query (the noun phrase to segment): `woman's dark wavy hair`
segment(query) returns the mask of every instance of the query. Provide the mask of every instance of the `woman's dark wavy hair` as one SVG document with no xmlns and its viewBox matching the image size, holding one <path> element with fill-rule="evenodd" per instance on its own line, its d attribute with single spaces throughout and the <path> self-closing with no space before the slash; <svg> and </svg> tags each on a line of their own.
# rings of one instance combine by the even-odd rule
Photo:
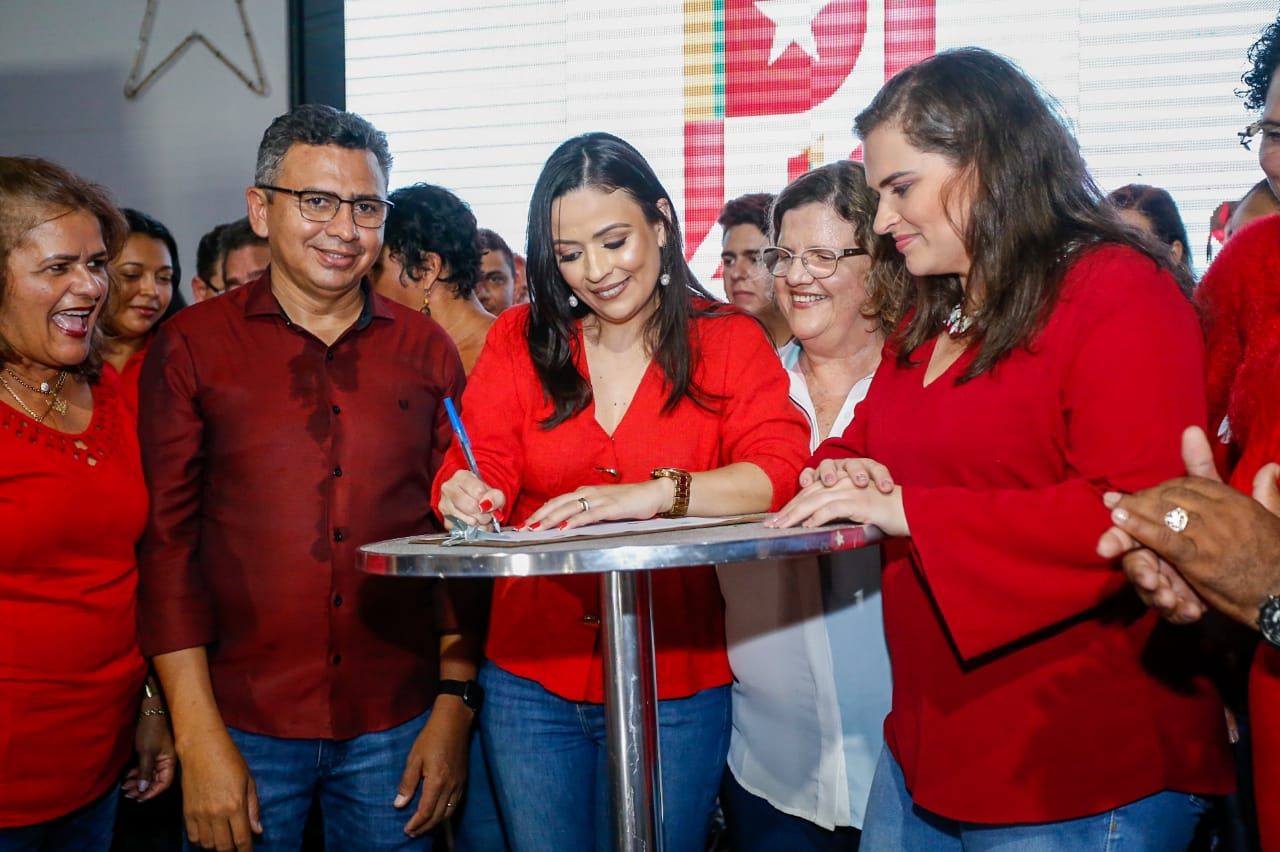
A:
<svg viewBox="0 0 1280 852">
<path fill-rule="evenodd" d="M 417 183 L 397 190 L 388 197 L 394 205 L 385 224 L 384 244 L 409 277 L 418 282 L 424 274 L 424 253 L 434 253 L 439 256 L 443 267 L 440 281 L 448 285 L 458 298 L 468 299 L 474 292 L 481 263 L 481 250 L 476 217 L 464 201 L 445 188 L 427 183 Z"/>
<path fill-rule="evenodd" d="M 1188 236 L 1177 205 L 1170 193 L 1165 189 L 1144 184 L 1128 184 L 1108 193 L 1107 201 L 1120 210 L 1128 209 L 1142 214 L 1150 223 L 1158 240 L 1171 248 L 1175 242 L 1182 244 L 1182 253 L 1180 263 L 1190 272 L 1190 253 Z"/>
<path fill-rule="evenodd" d="M 1237 90 L 1237 94 L 1243 96 L 1246 109 L 1252 111 L 1261 110 L 1265 103 L 1267 93 L 1273 76 L 1280 63 L 1280 19 L 1265 27 L 1259 39 L 1247 50 L 1247 59 L 1251 67 L 1240 77 L 1245 89 Z"/>
<path fill-rule="evenodd" d="M 665 375 L 668 394 L 662 410 L 668 412 L 685 396 L 704 407 L 707 403 L 692 378 L 695 355 L 689 343 L 689 319 L 717 313 L 695 307 L 694 298 L 714 299 L 697 281 L 684 258 L 680 227 L 672 201 L 649 164 L 633 146 L 616 136 L 596 131 L 575 137 L 561 144 L 549 157 L 535 185 L 528 218 L 527 274 L 530 309 L 526 333 L 532 360 L 546 396 L 553 402 L 554 412 L 541 424 L 548 430 L 584 410 L 591 399 L 591 386 L 576 369 L 577 321 L 590 310 L 584 305 L 569 306 L 571 291 L 562 276 L 554 247 L 553 204 L 572 191 L 591 187 L 606 192 L 623 191 L 639 205 L 647 222 L 664 226 L 665 242 L 660 251 L 661 269 L 671 277 L 668 285 L 654 287 L 659 306 L 645 326 L 646 345 Z M 661 210 L 660 202 L 665 200 L 668 212 Z"/>
<path fill-rule="evenodd" d="M 48 160 L 29 157 L 0 157 L 0 313 L 4 310 L 9 257 L 31 230 L 46 222 L 74 211 L 85 210 L 98 221 L 109 258 L 115 258 L 127 240 L 128 226 L 105 189 Z M 95 325 L 90 337 L 89 353 L 85 361 L 69 370 L 90 381 L 96 381 L 101 373 L 103 361 L 103 342 L 99 325 Z M 0 335 L 0 364 L 16 361 L 18 356 L 9 342 Z M 105 305 L 98 317 L 105 313 Z"/>
<path fill-rule="evenodd" d="M 965 382 L 991 369 L 1017 347 L 1029 344 L 1056 304 L 1066 270 L 1084 252 L 1107 242 L 1133 246 L 1173 274 L 1181 287 L 1188 288 L 1187 273 L 1168 259 L 1168 253 L 1124 224 L 1089 175 L 1076 140 L 1033 83 L 1015 64 L 979 47 L 945 51 L 903 70 L 888 82 L 855 120 L 855 131 L 864 139 L 881 125 L 898 129 L 917 150 L 943 155 L 959 174 L 943 192 L 944 204 L 966 192 L 970 194 L 967 228 L 961 236 L 971 262 L 969 280 L 982 282 L 983 296 L 970 333 L 978 354 L 960 380 Z M 913 283 L 900 291 L 882 291 L 872 296 L 873 308 L 898 339 L 900 365 L 912 366 L 914 350 L 941 332 L 948 314 L 964 295 L 957 275 L 912 278 Z"/>
</svg>

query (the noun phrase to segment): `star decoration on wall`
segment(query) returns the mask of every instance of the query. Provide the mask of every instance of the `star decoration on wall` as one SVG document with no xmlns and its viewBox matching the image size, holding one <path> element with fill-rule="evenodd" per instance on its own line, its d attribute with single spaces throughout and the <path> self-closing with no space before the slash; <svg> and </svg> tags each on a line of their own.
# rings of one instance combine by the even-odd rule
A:
<svg viewBox="0 0 1280 852">
<path fill-rule="evenodd" d="M 139 41 L 132 68 L 124 87 L 124 96 L 129 99 L 135 99 L 161 75 L 170 68 L 196 43 L 203 45 L 253 92 L 261 96 L 266 96 L 270 90 L 263 71 L 257 45 L 244 8 L 244 0 L 233 0 L 237 10 L 256 77 L 252 79 L 223 53 L 200 31 L 191 32 L 161 60 L 148 71 L 143 72 L 147 52 L 153 31 L 156 12 L 161 0 L 148 0 L 139 35 Z"/>
<path fill-rule="evenodd" d="M 813 9 L 814 5 L 804 0 L 797 2 L 793 0 L 758 0 L 754 4 L 757 10 L 774 24 L 775 29 L 768 62 L 771 65 L 778 60 L 791 44 L 794 44 L 815 61 L 819 59 L 818 49 L 813 31 L 813 21 L 820 9 Z"/>
</svg>

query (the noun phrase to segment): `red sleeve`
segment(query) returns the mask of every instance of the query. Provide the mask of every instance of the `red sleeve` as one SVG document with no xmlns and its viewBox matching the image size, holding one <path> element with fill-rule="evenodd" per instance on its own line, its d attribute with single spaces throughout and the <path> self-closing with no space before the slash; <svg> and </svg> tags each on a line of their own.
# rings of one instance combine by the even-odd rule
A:
<svg viewBox="0 0 1280 852">
<path fill-rule="evenodd" d="M 217 639 L 213 607 L 196 559 L 201 509 L 200 486 L 205 460 L 203 449 L 203 421 L 198 412 L 195 365 L 185 338 L 163 325 L 150 346 L 139 379 L 139 431 L 143 465 L 151 498 L 148 525 L 140 546 L 139 573 L 139 634 L 142 651 L 147 657 L 211 643 Z"/>
<path fill-rule="evenodd" d="M 704 327 L 725 332 L 725 351 L 719 356 L 725 367 L 723 413 L 719 420 L 724 454 L 723 464 L 746 462 L 759 466 L 773 483 L 772 512 L 777 510 L 795 495 L 799 475 L 808 446 L 808 426 L 802 414 L 789 398 L 789 380 L 770 341 L 754 320 L 737 316 L 704 320 Z M 716 324 L 727 324 L 723 330 L 715 328 Z"/>
<path fill-rule="evenodd" d="M 1200 313 L 1206 341 L 1206 388 L 1209 423 L 1216 428 L 1227 410 L 1231 385 L 1244 356 L 1242 294 L 1255 288 L 1248 281 L 1253 275 L 1262 273 L 1262 265 L 1254 255 L 1258 252 L 1252 245 L 1260 231 L 1248 227 L 1230 240 L 1206 272 L 1195 292 L 1194 298 Z"/>
<path fill-rule="evenodd" d="M 523 329 L 527 309 L 518 308 L 504 313 L 490 329 L 481 353 L 467 381 L 460 408 L 460 415 L 470 440 L 481 478 L 489 487 L 496 488 L 506 496 L 508 513 L 512 507 L 523 479 L 523 450 L 522 431 L 534 399 L 531 394 L 541 394 L 541 388 L 528 355 Z M 433 486 L 432 501 L 438 512 L 441 486 L 458 471 L 468 467 L 459 443 L 452 442 L 442 461 Z M 441 411 L 445 428 L 451 430 L 445 412 Z"/>
<path fill-rule="evenodd" d="M 960 655 L 972 658 L 1054 626 L 1096 606 L 1126 587 L 1124 575 L 1094 553 L 1097 540 L 1111 523 L 1101 495 L 1108 490 L 1134 491 L 1181 474 L 1180 435 L 1187 426 L 1204 424 L 1203 354 L 1194 313 L 1167 278 L 1131 264 L 1102 268 L 1114 276 L 1102 283 L 1123 295 L 1111 312 L 1100 311 L 1095 299 L 1083 299 L 1074 308 L 1077 330 L 1042 338 L 1044 347 L 1063 347 L 1060 401 L 1066 427 L 1064 480 L 1045 487 L 1007 489 L 903 486 L 904 509 L 911 529 L 911 547 Z M 1032 376 L 1031 381 L 1058 380 L 1053 376 Z"/>
</svg>

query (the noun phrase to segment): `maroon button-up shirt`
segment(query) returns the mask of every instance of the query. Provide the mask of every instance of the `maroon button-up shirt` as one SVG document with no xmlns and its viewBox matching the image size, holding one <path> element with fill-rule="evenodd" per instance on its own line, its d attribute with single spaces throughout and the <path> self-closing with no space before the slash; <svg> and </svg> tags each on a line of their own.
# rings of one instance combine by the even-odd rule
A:
<svg viewBox="0 0 1280 852">
<path fill-rule="evenodd" d="M 438 324 L 365 289 L 365 307 L 357 322 L 330 347 L 288 319 L 272 293 L 269 273 L 253 284 L 184 310 L 161 328 L 151 346 L 140 377 L 140 435 L 147 481 L 153 498 L 140 556 L 139 616 L 141 644 L 147 656 L 207 645 L 213 687 L 223 718 L 233 727 L 278 737 L 343 739 L 395 726 L 428 709 L 437 689 L 440 633 L 477 626 L 484 615 L 462 583 L 363 575 L 356 566 L 357 547 L 367 542 L 437 530 L 430 504 L 432 477 L 452 436 L 442 399 L 461 395 L 465 378 L 455 347 Z"/>
</svg>

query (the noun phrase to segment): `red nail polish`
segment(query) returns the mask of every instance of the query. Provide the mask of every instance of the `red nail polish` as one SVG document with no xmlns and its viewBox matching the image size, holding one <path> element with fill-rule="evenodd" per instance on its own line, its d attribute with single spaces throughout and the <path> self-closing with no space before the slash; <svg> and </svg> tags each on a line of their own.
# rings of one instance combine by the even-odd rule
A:
<svg viewBox="0 0 1280 852">
<path fill-rule="evenodd" d="M 564 530 L 567 526 L 567 520 L 562 522 L 558 525 L 557 529 Z"/>
<path fill-rule="evenodd" d="M 479 505 L 479 509 L 483 512 L 488 512 L 492 509 L 493 505 L 492 501 L 489 499 L 484 499 Z"/>
<path fill-rule="evenodd" d="M 530 530 L 535 530 L 541 527 L 541 522 L 535 522 L 526 527 Z"/>
</svg>

